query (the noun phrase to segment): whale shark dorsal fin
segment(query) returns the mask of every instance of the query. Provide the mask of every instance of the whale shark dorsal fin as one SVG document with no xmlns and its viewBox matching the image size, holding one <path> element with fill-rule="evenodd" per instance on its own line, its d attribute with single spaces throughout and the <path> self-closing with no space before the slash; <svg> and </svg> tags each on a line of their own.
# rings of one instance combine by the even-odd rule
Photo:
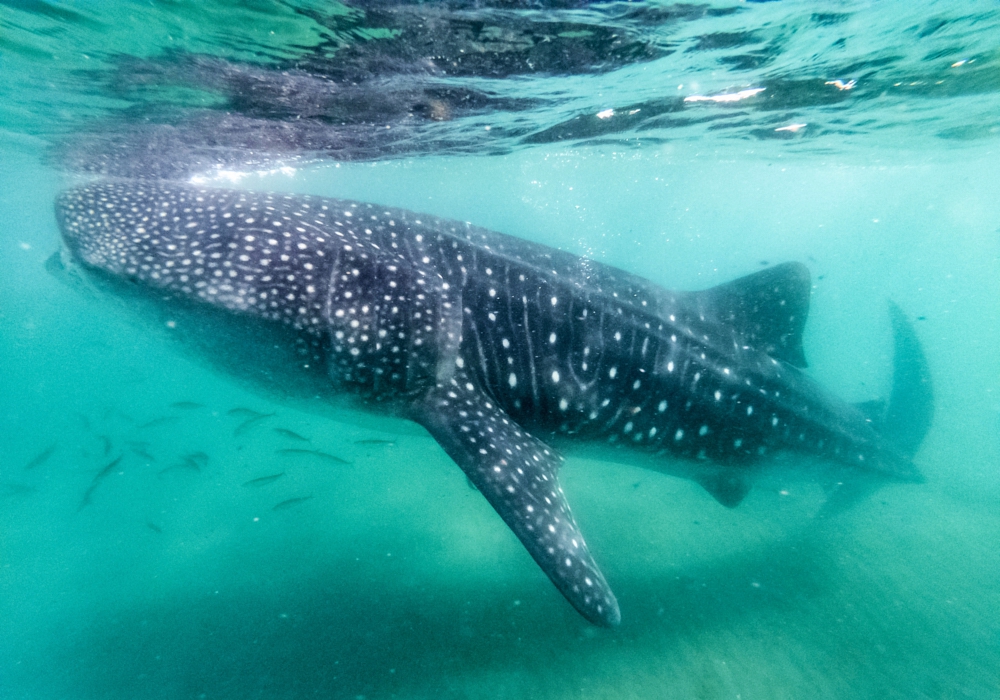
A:
<svg viewBox="0 0 1000 700">
<path fill-rule="evenodd" d="M 450 380 L 440 383 L 411 405 L 411 417 L 426 428 L 453 460 L 461 467 L 472 484 L 482 493 L 563 595 L 589 621 L 604 626 L 616 626 L 620 621 L 620 611 L 615 597 L 590 553 L 572 514 L 557 477 L 561 457 L 552 449 L 523 430 L 462 372 Z"/>
<path fill-rule="evenodd" d="M 810 271 L 802 263 L 781 264 L 710 289 L 692 294 L 704 313 L 710 313 L 719 321 L 731 324 L 746 340 L 748 345 L 762 349 L 775 358 L 801 368 L 807 367 L 802 344 L 802 336 L 809 310 L 811 287 Z"/>
</svg>

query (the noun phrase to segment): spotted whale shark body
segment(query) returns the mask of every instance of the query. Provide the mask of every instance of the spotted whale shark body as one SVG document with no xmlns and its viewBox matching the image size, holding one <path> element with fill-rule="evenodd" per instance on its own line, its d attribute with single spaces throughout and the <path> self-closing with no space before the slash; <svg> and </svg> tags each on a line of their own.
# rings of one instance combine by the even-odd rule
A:
<svg viewBox="0 0 1000 700">
<path fill-rule="evenodd" d="M 212 352 L 235 356 L 238 367 L 261 366 L 258 379 L 302 386 L 302 391 L 356 395 L 367 408 L 409 418 L 424 426 L 487 499 L 570 603 L 591 622 L 613 626 L 621 620 L 617 601 L 589 551 L 557 479 L 561 457 L 542 440 L 611 442 L 653 454 L 668 453 L 689 459 L 664 459 L 674 472 L 698 481 L 724 505 L 737 505 L 749 488 L 758 463 L 778 450 L 814 453 L 856 470 L 911 482 L 921 478 L 910 460 L 929 423 L 930 390 L 919 345 L 901 314 L 896 316 L 897 338 L 910 343 L 909 375 L 889 411 L 907 403 L 918 427 L 890 441 L 868 414 L 829 395 L 798 368 L 804 365 L 801 336 L 809 305 L 809 274 L 800 264 L 781 265 L 704 292 L 673 293 L 637 277 L 593 261 L 466 224 L 360 202 L 142 182 L 106 182 L 68 190 L 56 204 L 68 258 L 120 294 L 153 299 L 158 306 L 226 320 L 240 339 Z"/>
</svg>

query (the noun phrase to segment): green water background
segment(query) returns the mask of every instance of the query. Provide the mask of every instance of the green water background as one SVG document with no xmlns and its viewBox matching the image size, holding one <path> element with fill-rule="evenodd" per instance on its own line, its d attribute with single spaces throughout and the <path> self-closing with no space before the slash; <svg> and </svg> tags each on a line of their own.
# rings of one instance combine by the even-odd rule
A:
<svg viewBox="0 0 1000 700">
<path fill-rule="evenodd" d="M 745 148 L 700 141 L 634 149 L 600 146 L 544 146 L 495 157 L 421 158 L 373 164 L 329 164 L 243 180 L 245 186 L 358 198 L 464 220 L 603 260 L 677 289 L 705 288 L 761 268 L 761 261 L 804 260 L 815 278 L 805 345 L 813 376 L 852 402 L 885 395 L 892 370 L 887 300 L 894 299 L 914 318 L 929 360 L 937 397 L 934 425 L 916 461 L 928 483 L 887 487 L 845 515 L 817 521 L 823 494 L 816 485 L 796 484 L 786 493 L 759 487 L 735 510 L 725 510 L 693 483 L 575 453 L 561 474 L 575 513 L 620 600 L 624 623 L 614 631 L 591 628 L 564 602 L 487 505 L 432 440 L 400 425 L 346 412 L 325 418 L 270 403 L 175 352 L 99 299 L 84 296 L 45 273 L 44 261 L 59 246 L 52 202 L 68 179 L 41 162 L 46 144 L 28 129 L 9 128 L 0 135 L 0 635 L 0 698 L 151 698 L 996 698 L 1000 689 L 1000 353 L 1000 156 L 996 140 L 902 148 L 875 140 L 866 148 L 791 157 L 779 143 Z M 290 444 L 272 428 L 292 429 L 351 466 L 275 455 Z M 277 414 L 238 436 L 235 406 Z M 119 453 L 124 459 L 80 507 L 94 476 Z M 173 467 L 196 451 L 209 456 L 201 471 Z M 281 472 L 286 475 L 263 487 L 242 486 L 250 479 Z M 24 466 L 55 444 L 51 457 L 29 470 Z M 309 501 L 274 511 L 276 503 L 308 495 Z M 127 446 L 142 441 L 150 461 Z"/>
</svg>

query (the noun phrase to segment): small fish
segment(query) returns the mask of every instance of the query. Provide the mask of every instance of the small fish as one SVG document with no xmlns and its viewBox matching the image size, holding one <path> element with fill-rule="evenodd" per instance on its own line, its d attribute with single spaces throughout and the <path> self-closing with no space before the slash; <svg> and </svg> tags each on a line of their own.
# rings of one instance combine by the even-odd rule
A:
<svg viewBox="0 0 1000 700">
<path fill-rule="evenodd" d="M 209 457 L 205 452 L 198 451 L 198 452 L 189 453 L 183 456 L 182 458 L 185 463 L 196 467 L 200 469 L 207 465 Z"/>
<path fill-rule="evenodd" d="M 319 450 L 301 449 L 282 449 L 277 451 L 278 454 L 312 456 L 324 459 L 337 464 L 347 465 L 351 465 L 354 463 Z"/>
<path fill-rule="evenodd" d="M 163 416 L 151 420 L 138 426 L 138 430 L 157 427 L 177 422 L 179 418 L 175 416 Z"/>
<path fill-rule="evenodd" d="M 354 444 L 358 445 L 375 446 L 395 446 L 397 442 L 393 440 L 377 439 L 362 439 L 360 440 L 355 440 Z"/>
<path fill-rule="evenodd" d="M 276 413 L 269 413 L 267 414 L 260 414 L 249 418 L 234 429 L 233 434 L 234 437 L 242 435 L 249 431 L 249 429 L 259 422 L 268 418 L 273 417 Z"/>
<path fill-rule="evenodd" d="M 184 469 L 190 471 L 200 472 L 200 469 L 196 466 L 181 462 L 166 467 L 158 471 L 156 475 L 161 476 L 172 471 Z"/>
<path fill-rule="evenodd" d="M 309 496 L 291 498 L 278 503 L 271 509 L 275 511 L 287 509 L 298 505 L 313 498 L 311 495 Z"/>
<path fill-rule="evenodd" d="M 33 486 L 26 484 L 11 482 L 0 482 L 0 495 L 5 496 L 17 496 L 29 494 L 37 491 L 37 489 Z"/>
<path fill-rule="evenodd" d="M 250 409 L 242 407 L 236 407 L 226 412 L 226 415 L 233 417 L 249 418 L 250 417 L 259 417 L 266 414 Z"/>
<path fill-rule="evenodd" d="M 103 448 L 103 452 L 104 456 L 109 455 L 113 447 L 111 439 L 105 435 L 99 435 L 98 438 L 102 442 Z"/>
<path fill-rule="evenodd" d="M 158 534 L 162 534 L 162 528 L 158 525 L 150 521 L 147 521 L 146 524 L 148 528 Z"/>
<path fill-rule="evenodd" d="M 149 448 L 149 440 L 126 440 L 125 443 L 134 452 L 141 457 L 155 461 L 157 459 L 147 451 Z"/>
<path fill-rule="evenodd" d="M 189 401 L 178 401 L 170 404 L 171 408 L 182 410 L 193 410 L 203 408 L 206 406 L 200 403 Z"/>
<path fill-rule="evenodd" d="M 147 442 L 128 442 L 131 451 L 138 456 L 139 456 L 148 461 L 156 461 L 156 458 L 148 452 L 147 447 L 149 443 Z"/>
<path fill-rule="evenodd" d="M 91 503 L 91 499 L 93 494 L 96 489 L 105 478 L 112 473 L 122 460 L 124 456 L 120 455 L 104 467 L 94 477 L 90 485 L 86 491 L 77 510 L 81 510 Z"/>
<path fill-rule="evenodd" d="M 24 469 L 27 470 L 33 469 L 45 463 L 55 452 L 57 448 L 57 443 L 53 443 L 52 445 L 41 452 L 32 459 L 25 465 Z"/>
<path fill-rule="evenodd" d="M 274 432 L 281 436 L 286 438 L 304 442 L 311 442 L 311 439 L 303 436 L 293 431 L 282 428 L 273 428 Z"/>
<path fill-rule="evenodd" d="M 207 464 L 209 457 L 205 452 L 194 452 L 182 456 L 181 461 L 173 465 L 167 467 L 159 471 L 157 475 L 162 475 L 170 471 L 177 469 L 185 469 L 191 471 L 200 472 Z"/>
<path fill-rule="evenodd" d="M 252 479 L 243 483 L 242 486 L 247 487 L 255 487 L 264 486 L 272 483 L 286 474 L 283 472 L 279 473 Z"/>
</svg>

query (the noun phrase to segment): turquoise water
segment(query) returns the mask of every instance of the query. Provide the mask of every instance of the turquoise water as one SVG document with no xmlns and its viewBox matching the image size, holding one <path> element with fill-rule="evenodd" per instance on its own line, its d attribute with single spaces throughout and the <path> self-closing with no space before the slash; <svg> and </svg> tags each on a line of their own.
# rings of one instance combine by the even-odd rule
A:
<svg viewBox="0 0 1000 700">
<path fill-rule="evenodd" d="M 988 2 L 627 4 L 553 9 L 375 5 L 353 10 L 326 2 L 17 2 L 0 2 L 0 367 L 0 698 L 26 698 L 997 698 L 1000 686 L 1000 237 L 997 9 Z M 211 183 L 354 198 L 460 219 L 614 264 L 673 289 L 702 289 L 787 259 L 807 263 L 815 284 L 805 342 L 812 376 L 850 402 L 886 396 L 891 376 L 890 298 L 915 318 L 937 393 L 934 422 L 916 461 L 928 483 L 888 486 L 835 518 L 816 518 L 825 496 L 817 483 L 756 487 L 738 508 L 724 509 L 695 484 L 648 471 L 629 457 L 574 451 L 560 473 L 576 514 L 622 606 L 621 628 L 597 629 L 575 614 L 433 439 L 411 424 L 339 409 L 320 412 L 270 401 L 144 331 L 115 302 L 66 286 L 44 269 L 59 242 L 52 201 L 64 186 L 95 173 L 134 175 L 148 169 L 190 178 L 196 169 Z M 246 93 L 249 84 L 288 84 L 250 67 L 361 85 L 341 104 Z M 457 12 L 465 28 L 484 21 L 474 42 L 445 32 L 424 55 L 479 56 L 421 69 L 403 49 L 421 12 L 443 24 Z M 302 148 L 301 138 L 248 145 L 242 133 L 303 120 L 325 139 L 321 148 Z M 291 430 L 351 465 L 277 454 L 299 443 L 273 429 Z M 475 110 L 453 96 L 461 89 L 478 95 Z M 389 143 L 375 133 L 387 126 L 404 135 Z M 248 413 L 275 414 L 240 429 Z M 736 101 L 697 99 L 731 95 L 761 89 Z M 543 46 L 569 41 L 555 59 Z M 610 27 L 620 40 L 596 41 Z"/>
</svg>

